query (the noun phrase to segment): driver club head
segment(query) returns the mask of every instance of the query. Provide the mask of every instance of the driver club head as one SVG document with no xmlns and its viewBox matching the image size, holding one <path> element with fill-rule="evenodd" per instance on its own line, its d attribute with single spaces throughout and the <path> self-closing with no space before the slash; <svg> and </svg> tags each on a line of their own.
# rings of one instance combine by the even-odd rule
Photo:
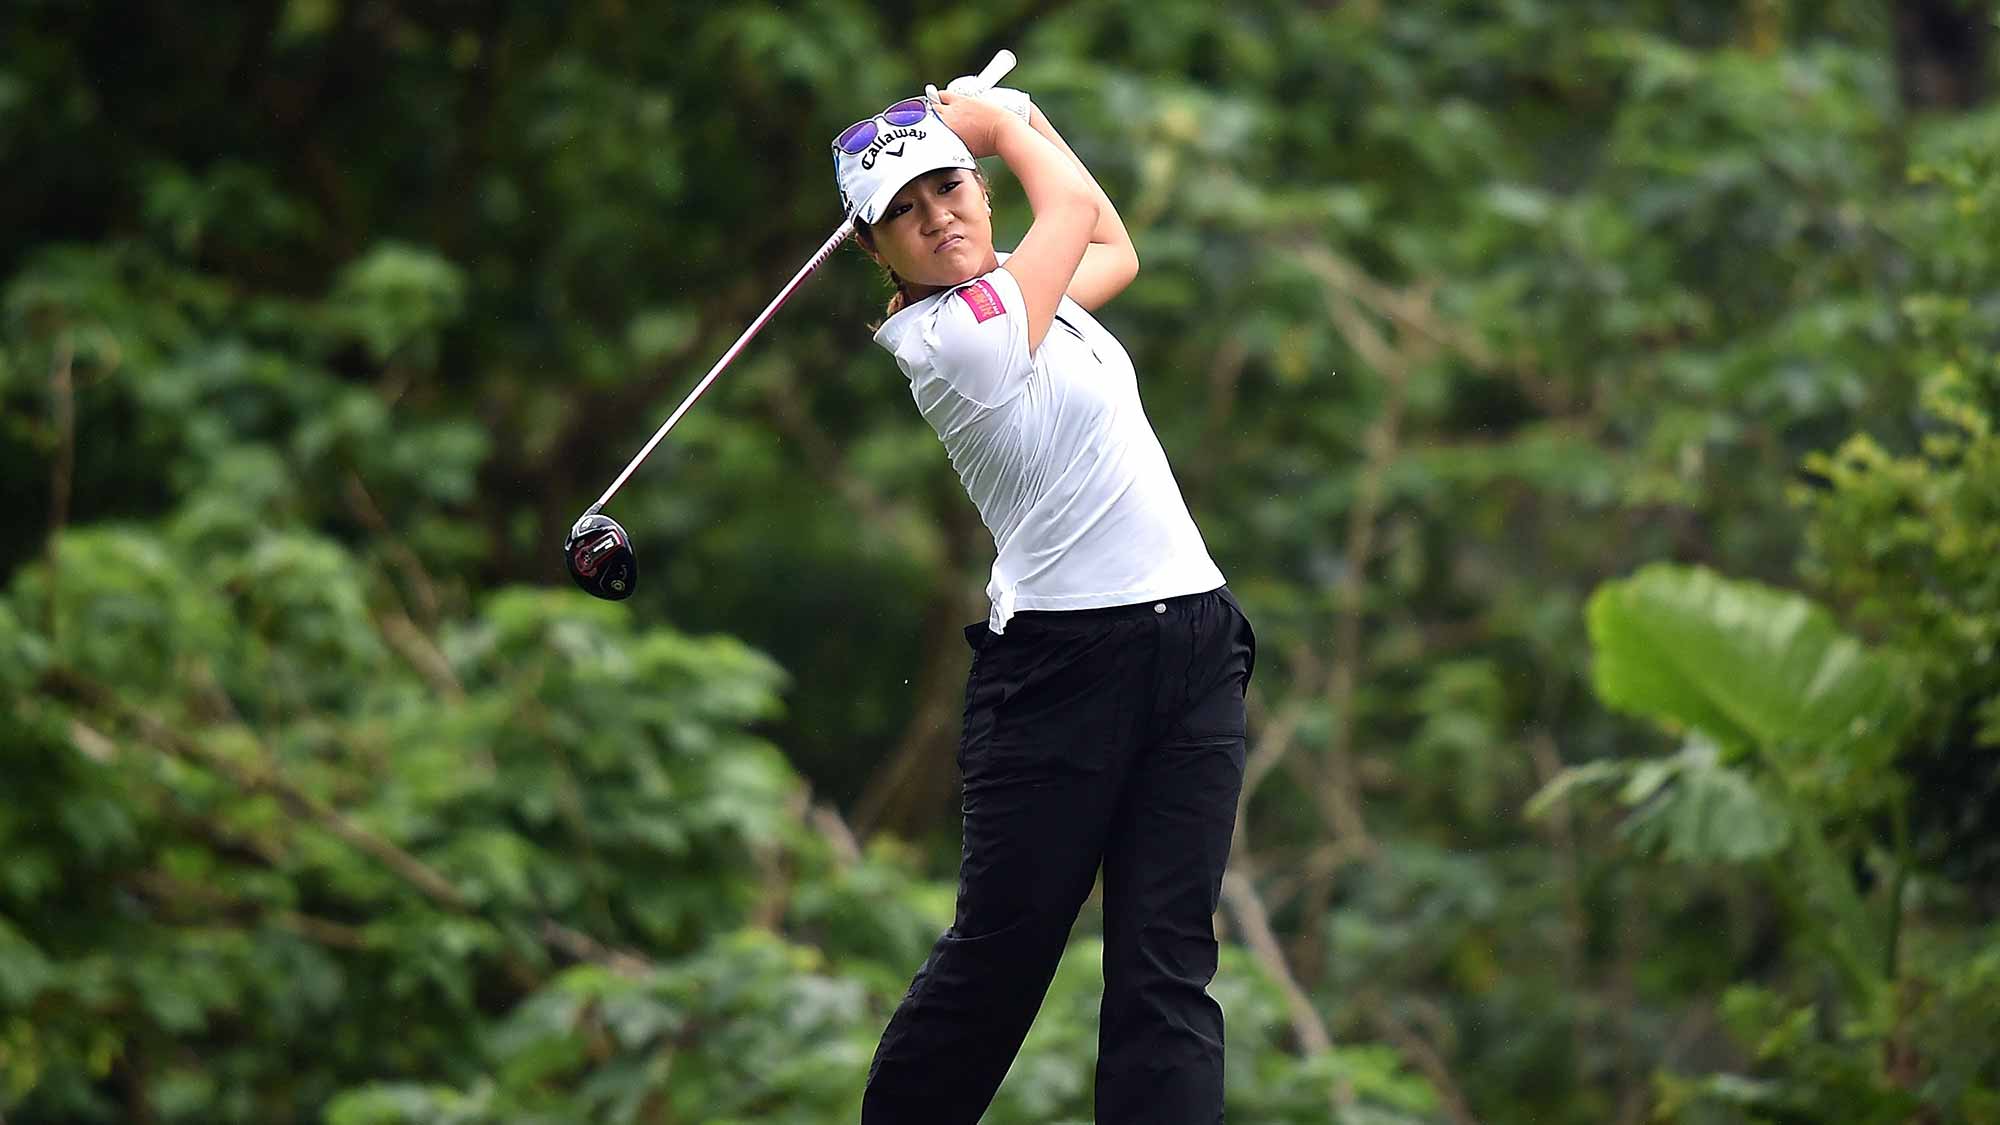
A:
<svg viewBox="0 0 2000 1125">
<path fill-rule="evenodd" d="M 636 587 L 636 561 L 628 534 L 614 519 L 592 512 L 580 518 L 570 531 L 564 547 L 565 560 L 569 573 L 580 588 L 597 597 L 608 600 L 622 600 L 630 596 Z"/>
</svg>

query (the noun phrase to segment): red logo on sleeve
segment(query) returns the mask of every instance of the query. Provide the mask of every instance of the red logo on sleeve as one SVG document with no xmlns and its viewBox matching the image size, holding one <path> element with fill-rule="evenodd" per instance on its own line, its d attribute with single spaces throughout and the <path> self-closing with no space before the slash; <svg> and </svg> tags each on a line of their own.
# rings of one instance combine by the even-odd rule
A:
<svg viewBox="0 0 2000 1125">
<path fill-rule="evenodd" d="M 976 322 L 981 323 L 995 316 L 1003 315 L 1006 311 L 1000 298 L 991 283 L 983 279 L 957 290 L 957 295 L 963 299 L 971 310 Z"/>
</svg>

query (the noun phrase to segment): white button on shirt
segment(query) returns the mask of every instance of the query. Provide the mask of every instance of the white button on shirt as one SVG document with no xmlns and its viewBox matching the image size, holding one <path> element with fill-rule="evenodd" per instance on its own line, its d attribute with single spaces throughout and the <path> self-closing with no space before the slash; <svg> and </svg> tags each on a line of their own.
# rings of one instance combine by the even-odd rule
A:
<svg viewBox="0 0 2000 1125">
<path fill-rule="evenodd" d="M 876 342 L 894 354 L 920 411 L 938 435 L 995 542 L 996 556 L 987 590 L 991 603 L 988 628 L 999 634 L 1016 610 L 1072 610 L 1141 603 L 1216 589 L 1224 583 L 1195 526 L 1139 399 L 1136 376 L 1124 347 L 1080 306 L 1065 296 L 1040 347 L 1029 353 L 1025 301 L 1013 277 L 1003 268 L 900 309 L 875 335 Z"/>
</svg>

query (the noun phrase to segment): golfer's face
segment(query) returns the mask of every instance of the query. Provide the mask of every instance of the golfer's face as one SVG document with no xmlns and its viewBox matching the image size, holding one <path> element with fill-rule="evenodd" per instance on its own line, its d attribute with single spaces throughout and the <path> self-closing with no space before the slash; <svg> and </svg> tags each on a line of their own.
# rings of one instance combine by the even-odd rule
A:
<svg viewBox="0 0 2000 1125">
<path fill-rule="evenodd" d="M 917 177 L 894 196 L 873 228 L 877 247 L 888 265 L 905 281 L 915 285 L 942 287 L 956 284 L 989 271 L 998 264 L 992 246 L 990 215 L 984 192 L 970 170 L 942 169 Z"/>
</svg>

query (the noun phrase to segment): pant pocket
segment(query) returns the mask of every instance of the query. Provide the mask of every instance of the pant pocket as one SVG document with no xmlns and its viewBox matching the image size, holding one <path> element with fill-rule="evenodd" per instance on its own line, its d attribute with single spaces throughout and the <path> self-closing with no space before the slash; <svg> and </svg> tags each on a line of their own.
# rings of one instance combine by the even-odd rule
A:
<svg viewBox="0 0 2000 1125">
<path fill-rule="evenodd" d="M 1233 612 L 1237 622 L 1237 643 L 1243 647 L 1244 671 L 1245 686 L 1254 674 L 1257 650 L 1257 640 L 1253 626 L 1234 595 L 1225 586 L 1218 589 L 1218 594 Z"/>
<path fill-rule="evenodd" d="M 1105 770 L 1131 716 L 1133 658 L 1120 622 L 1093 629 L 1064 628 L 1016 638 L 1010 633 L 980 654 L 987 666 L 978 689 L 981 705 L 991 709 L 984 722 L 975 717 L 974 736 L 964 741 L 962 767 L 969 786 L 979 781 L 1036 781 Z"/>
</svg>

